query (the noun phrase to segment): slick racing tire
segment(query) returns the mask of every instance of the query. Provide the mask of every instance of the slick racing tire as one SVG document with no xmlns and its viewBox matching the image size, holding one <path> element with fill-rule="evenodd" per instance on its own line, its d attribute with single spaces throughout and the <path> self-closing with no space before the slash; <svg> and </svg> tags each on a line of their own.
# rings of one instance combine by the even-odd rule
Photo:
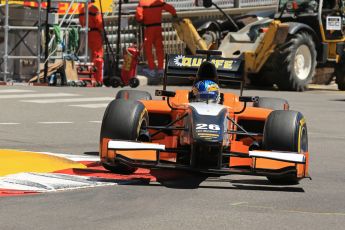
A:
<svg viewBox="0 0 345 230">
<path fill-rule="evenodd" d="M 145 91 L 133 90 L 120 90 L 116 95 L 116 99 L 134 100 L 152 100 L 152 97 L 150 93 Z"/>
<path fill-rule="evenodd" d="M 307 128 L 306 123 L 304 117 L 300 112 L 288 110 L 278 110 L 271 112 L 267 119 L 264 127 L 263 136 L 263 146 L 264 150 L 273 150 L 278 151 L 297 152 L 302 153 L 308 151 L 308 145 Z M 277 176 L 267 176 L 268 180 L 272 183 L 279 184 L 297 184 L 299 180 L 295 174 L 287 174 L 289 175 Z"/>
<path fill-rule="evenodd" d="M 317 65 L 316 58 L 317 54 L 316 51 L 312 36 L 305 32 L 300 32 L 295 35 L 283 45 L 283 47 L 278 51 L 277 56 L 274 60 L 274 65 L 276 69 L 276 84 L 280 90 L 299 91 L 304 91 L 307 87 L 308 84 L 312 79 L 315 73 L 316 63 Z"/>
<path fill-rule="evenodd" d="M 102 123 L 100 137 L 101 141 L 104 138 L 125 140 L 142 141 L 149 141 L 149 135 L 147 129 L 145 128 L 148 124 L 149 119 L 147 111 L 142 103 L 138 101 L 119 99 L 114 99 L 108 106 L 105 112 Z M 119 162 L 107 163 L 102 162 L 103 166 L 107 169 L 114 173 L 129 174 L 133 173 L 137 169 Z"/>
<path fill-rule="evenodd" d="M 289 104 L 287 100 L 279 98 L 263 97 L 259 97 L 258 101 L 257 101 L 253 103 L 253 107 L 264 108 L 266 108 L 274 110 L 288 110 L 289 106 Z"/>
</svg>

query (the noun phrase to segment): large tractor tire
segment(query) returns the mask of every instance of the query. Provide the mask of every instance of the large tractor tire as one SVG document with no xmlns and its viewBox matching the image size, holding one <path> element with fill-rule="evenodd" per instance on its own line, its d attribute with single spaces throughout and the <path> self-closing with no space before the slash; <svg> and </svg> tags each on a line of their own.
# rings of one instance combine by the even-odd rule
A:
<svg viewBox="0 0 345 230">
<path fill-rule="evenodd" d="M 304 91 L 307 87 L 308 83 L 310 83 L 315 73 L 316 63 L 317 65 L 316 58 L 317 54 L 316 51 L 312 36 L 305 32 L 300 32 L 295 35 L 289 40 L 283 46 L 277 53 L 277 57 L 273 59 L 276 72 L 276 80 L 275 82 L 280 90 L 300 91 Z"/>
<path fill-rule="evenodd" d="M 297 152 L 302 153 L 308 151 L 308 145 L 307 128 L 305 120 L 303 116 L 300 112 L 288 110 L 277 110 L 270 113 L 268 117 L 264 127 L 263 138 L 263 148 L 266 150 L 284 151 L 291 152 Z M 280 176 L 267 176 L 268 180 L 272 183 L 279 184 L 297 184 L 299 180 L 296 175 L 292 174 Z"/>
<path fill-rule="evenodd" d="M 345 89 L 345 60 L 343 60 L 335 66 L 335 71 L 334 73 L 336 77 L 336 82 L 338 86 L 338 89 L 344 91 Z"/>
<path fill-rule="evenodd" d="M 259 97 L 258 101 L 257 101 L 253 103 L 253 107 L 264 108 L 266 108 L 274 110 L 288 110 L 289 108 L 289 104 L 287 100 L 279 98 L 265 97 Z"/>
<path fill-rule="evenodd" d="M 116 95 L 116 99 L 136 100 L 152 100 L 152 97 L 150 93 L 145 91 L 135 90 L 120 90 Z"/>
<path fill-rule="evenodd" d="M 142 141 L 149 141 L 149 137 L 147 129 L 145 127 L 149 125 L 149 120 L 148 113 L 144 106 L 141 102 L 132 100 L 117 99 L 112 101 L 111 101 L 106 110 L 103 118 L 100 135 L 101 140 L 104 138 L 125 140 Z M 111 164 L 103 163 L 104 168 L 114 173 L 129 174 L 134 172 L 136 168 L 116 162 Z"/>
</svg>

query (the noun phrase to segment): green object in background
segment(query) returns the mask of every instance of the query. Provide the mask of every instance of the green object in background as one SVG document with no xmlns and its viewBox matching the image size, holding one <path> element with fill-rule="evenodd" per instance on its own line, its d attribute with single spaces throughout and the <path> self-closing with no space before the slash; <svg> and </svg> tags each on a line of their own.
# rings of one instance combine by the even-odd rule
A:
<svg viewBox="0 0 345 230">
<path fill-rule="evenodd" d="M 68 51 L 74 53 L 75 53 L 78 48 L 79 44 L 79 32 L 77 28 L 73 28 L 69 30 L 69 32 L 68 39 L 69 37 L 68 46 Z"/>
<path fill-rule="evenodd" d="M 59 26 L 55 25 L 54 24 L 53 29 L 55 37 L 55 41 L 56 43 L 60 43 L 61 41 L 61 30 Z"/>
</svg>

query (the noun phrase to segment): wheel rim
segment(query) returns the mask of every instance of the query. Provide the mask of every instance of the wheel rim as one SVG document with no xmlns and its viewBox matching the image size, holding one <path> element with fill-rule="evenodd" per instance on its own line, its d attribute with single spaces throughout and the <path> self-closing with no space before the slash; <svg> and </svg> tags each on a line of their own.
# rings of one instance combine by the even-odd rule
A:
<svg viewBox="0 0 345 230">
<path fill-rule="evenodd" d="M 147 123 L 146 119 L 143 119 L 140 125 L 140 127 L 138 131 L 138 136 L 137 141 L 148 142 L 149 142 L 149 135 L 148 131 L 146 127 L 147 127 Z"/>
<path fill-rule="evenodd" d="M 298 79 L 303 80 L 307 79 L 310 74 L 312 62 L 312 57 L 311 52 L 308 46 L 303 44 L 297 48 L 294 61 L 294 70 L 296 75 Z"/>
</svg>

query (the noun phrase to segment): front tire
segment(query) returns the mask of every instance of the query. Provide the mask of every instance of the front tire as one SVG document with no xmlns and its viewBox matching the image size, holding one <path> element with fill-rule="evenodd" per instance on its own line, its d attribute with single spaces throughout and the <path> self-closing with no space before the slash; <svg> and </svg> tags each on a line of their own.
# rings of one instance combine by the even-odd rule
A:
<svg viewBox="0 0 345 230">
<path fill-rule="evenodd" d="M 282 151 L 303 153 L 308 151 L 308 145 L 307 128 L 306 123 L 304 117 L 301 113 L 296 111 L 277 110 L 272 112 L 271 112 L 267 119 L 264 127 L 263 138 L 263 144 L 264 150 L 269 150 Z M 288 174 L 290 175 L 276 176 L 269 176 L 267 177 L 270 182 L 277 184 L 297 184 L 299 180 L 296 174 Z"/>
<path fill-rule="evenodd" d="M 126 140 L 139 141 L 148 141 L 148 130 L 144 127 L 148 126 L 149 119 L 147 111 L 142 103 L 137 101 L 120 99 L 111 101 L 107 108 L 104 115 L 101 128 L 100 139 L 103 140 L 103 138 L 114 139 Z M 129 174 L 133 173 L 137 168 L 132 167 L 121 163 L 116 161 L 112 162 L 102 162 L 103 166 L 107 169 L 114 173 Z"/>
<path fill-rule="evenodd" d="M 275 62 L 274 66 L 275 66 L 277 75 L 276 82 L 278 88 L 282 90 L 299 91 L 304 91 L 307 87 L 308 84 L 312 79 L 315 73 L 316 63 L 317 65 L 316 58 L 317 54 L 316 51 L 312 36 L 305 32 L 300 32 L 294 36 L 278 51 L 277 56 L 273 61 Z"/>
</svg>

